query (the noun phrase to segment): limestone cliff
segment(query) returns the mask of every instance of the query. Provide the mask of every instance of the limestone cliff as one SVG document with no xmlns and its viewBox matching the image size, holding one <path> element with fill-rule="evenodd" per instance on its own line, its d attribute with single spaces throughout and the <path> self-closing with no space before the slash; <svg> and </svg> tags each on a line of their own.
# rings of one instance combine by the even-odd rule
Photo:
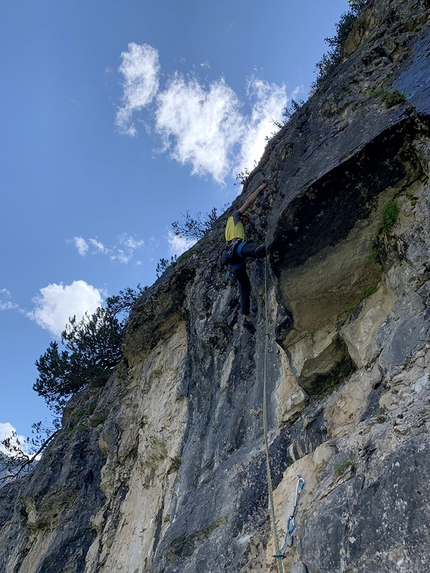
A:
<svg viewBox="0 0 430 573">
<path fill-rule="evenodd" d="M 0 571 L 7 573 L 252 573 L 274 571 L 279 566 L 270 522 L 262 415 L 264 364 L 267 357 L 268 437 L 278 535 L 281 543 L 294 502 L 298 474 L 306 480 L 298 500 L 294 545 L 287 548 L 281 570 L 290 573 L 427 573 L 430 561 L 429 434 L 430 409 L 430 182 L 430 2 L 418 0 L 373 0 L 357 21 L 348 39 L 345 59 L 328 81 L 272 139 L 244 191 L 246 196 L 265 178 L 270 186 L 261 196 L 248 235 L 268 245 L 266 298 L 264 261 L 249 264 L 253 286 L 252 313 L 258 329 L 255 337 L 242 330 L 237 288 L 217 266 L 217 248 L 222 236 L 226 213 L 207 236 L 176 263 L 142 296 L 131 313 L 125 343 L 125 359 L 103 389 L 89 388 L 73 399 L 65 413 L 64 426 L 31 475 L 0 490 Z"/>
</svg>

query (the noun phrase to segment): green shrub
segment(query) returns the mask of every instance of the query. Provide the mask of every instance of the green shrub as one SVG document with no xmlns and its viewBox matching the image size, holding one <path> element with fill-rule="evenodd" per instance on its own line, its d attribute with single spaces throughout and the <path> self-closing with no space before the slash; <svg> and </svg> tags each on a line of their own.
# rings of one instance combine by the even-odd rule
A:
<svg viewBox="0 0 430 573">
<path fill-rule="evenodd" d="M 403 102 L 406 100 L 406 95 L 398 91 L 397 89 L 391 90 L 383 86 L 375 90 L 371 90 L 368 95 L 367 99 L 376 98 L 381 98 L 387 108 L 393 107 L 393 106 Z"/>
<path fill-rule="evenodd" d="M 396 201 L 392 201 L 392 202 L 386 205 L 383 210 L 382 217 L 382 231 L 387 232 L 394 224 L 397 220 L 400 213 L 400 210 L 398 206 Z"/>
<path fill-rule="evenodd" d="M 377 291 L 378 286 L 377 284 L 375 285 L 370 287 L 366 287 L 362 289 L 361 294 L 361 298 L 363 299 L 368 297 L 373 294 Z"/>
<path fill-rule="evenodd" d="M 93 416 L 90 420 L 90 425 L 93 427 L 97 427 L 97 426 L 102 424 L 106 421 L 108 417 L 107 414 L 103 413 Z"/>
<path fill-rule="evenodd" d="M 348 469 L 350 468 L 354 468 L 355 461 L 355 457 L 352 453 L 349 457 L 345 458 L 339 463 L 335 466 L 334 471 L 335 475 L 339 477 L 340 476 Z"/>
<path fill-rule="evenodd" d="M 79 432 L 88 432 L 89 430 L 90 429 L 86 426 L 82 424 L 81 424 L 72 429 L 74 430 L 72 431 Z"/>
<path fill-rule="evenodd" d="M 375 410 L 374 415 L 377 423 L 383 423 L 388 420 L 388 415 L 386 406 L 380 406 Z"/>
<path fill-rule="evenodd" d="M 369 256 L 369 259 L 371 263 L 376 265 L 377 264 L 380 262 L 379 252 L 377 247 L 375 246 L 374 245 L 371 249 L 371 252 Z"/>
<path fill-rule="evenodd" d="M 163 273 L 171 266 L 177 262 L 177 256 L 173 255 L 169 261 L 169 259 L 161 258 L 157 264 L 156 270 L 156 274 L 157 278 L 160 278 Z"/>
</svg>

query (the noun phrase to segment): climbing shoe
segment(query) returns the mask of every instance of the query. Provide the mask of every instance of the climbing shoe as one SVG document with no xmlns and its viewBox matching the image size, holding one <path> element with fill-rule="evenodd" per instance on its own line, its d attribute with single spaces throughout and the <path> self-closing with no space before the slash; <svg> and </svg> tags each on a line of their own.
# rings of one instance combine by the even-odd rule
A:
<svg viewBox="0 0 430 573">
<path fill-rule="evenodd" d="M 254 252 L 255 257 L 260 258 L 262 258 L 266 256 L 266 247 L 264 246 L 260 246 L 256 248 Z"/>
<path fill-rule="evenodd" d="M 254 326 L 250 321 L 244 320 L 243 325 L 246 330 L 252 334 L 253 334 L 257 331 L 256 330 Z"/>
</svg>

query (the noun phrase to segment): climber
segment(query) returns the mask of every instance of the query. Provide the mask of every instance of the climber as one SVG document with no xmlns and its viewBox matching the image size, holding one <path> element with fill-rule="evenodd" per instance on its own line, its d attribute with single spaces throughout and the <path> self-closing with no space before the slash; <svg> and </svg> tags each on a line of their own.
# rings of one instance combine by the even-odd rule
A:
<svg viewBox="0 0 430 573">
<path fill-rule="evenodd" d="M 228 263 L 232 268 L 240 286 L 241 296 L 241 309 L 243 316 L 243 325 L 246 330 L 253 334 L 256 330 L 249 317 L 251 285 L 246 268 L 246 258 L 262 258 L 266 256 L 266 247 L 245 241 L 245 227 L 249 224 L 251 215 L 248 210 L 254 203 L 261 191 L 267 187 L 267 183 L 263 182 L 248 198 L 243 205 L 228 218 L 225 231 L 225 238 L 227 243 Z"/>
</svg>

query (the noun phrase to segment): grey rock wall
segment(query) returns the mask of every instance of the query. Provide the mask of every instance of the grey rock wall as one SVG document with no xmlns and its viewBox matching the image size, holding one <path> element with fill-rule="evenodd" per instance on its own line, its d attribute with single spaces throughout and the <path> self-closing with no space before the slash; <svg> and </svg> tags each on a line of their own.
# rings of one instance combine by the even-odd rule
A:
<svg viewBox="0 0 430 573">
<path fill-rule="evenodd" d="M 430 141 L 430 59 L 429 8 L 428 2 L 375 0 L 361 16 L 347 42 L 347 57 L 330 79 L 269 143 L 243 194 L 249 194 L 265 178 L 270 186 L 260 195 L 248 234 L 268 246 L 269 258 L 248 264 L 253 288 L 251 312 L 258 331 L 253 337 L 242 329 L 237 287 L 218 266 L 217 254 L 228 210 L 209 235 L 189 251 L 142 296 L 131 313 L 125 343 L 125 358 L 104 389 L 89 388 L 68 405 L 62 430 L 32 474 L 0 490 L 0 570 L 9 573 L 150 573 L 253 573 L 280 570 L 290 573 L 427 573 L 430 558 L 428 497 L 430 372 L 429 311 L 430 194 L 429 177 Z M 276 548 L 270 520 L 262 411 L 264 378 L 267 385 L 268 439 L 277 530 L 282 544 L 299 474 L 306 482 L 298 498 L 294 544 L 287 548 L 283 561 L 273 558 Z M 396 203 L 399 213 L 391 225 L 383 225 L 387 206 Z M 406 100 L 387 107 L 383 97 L 397 89 Z"/>
</svg>

